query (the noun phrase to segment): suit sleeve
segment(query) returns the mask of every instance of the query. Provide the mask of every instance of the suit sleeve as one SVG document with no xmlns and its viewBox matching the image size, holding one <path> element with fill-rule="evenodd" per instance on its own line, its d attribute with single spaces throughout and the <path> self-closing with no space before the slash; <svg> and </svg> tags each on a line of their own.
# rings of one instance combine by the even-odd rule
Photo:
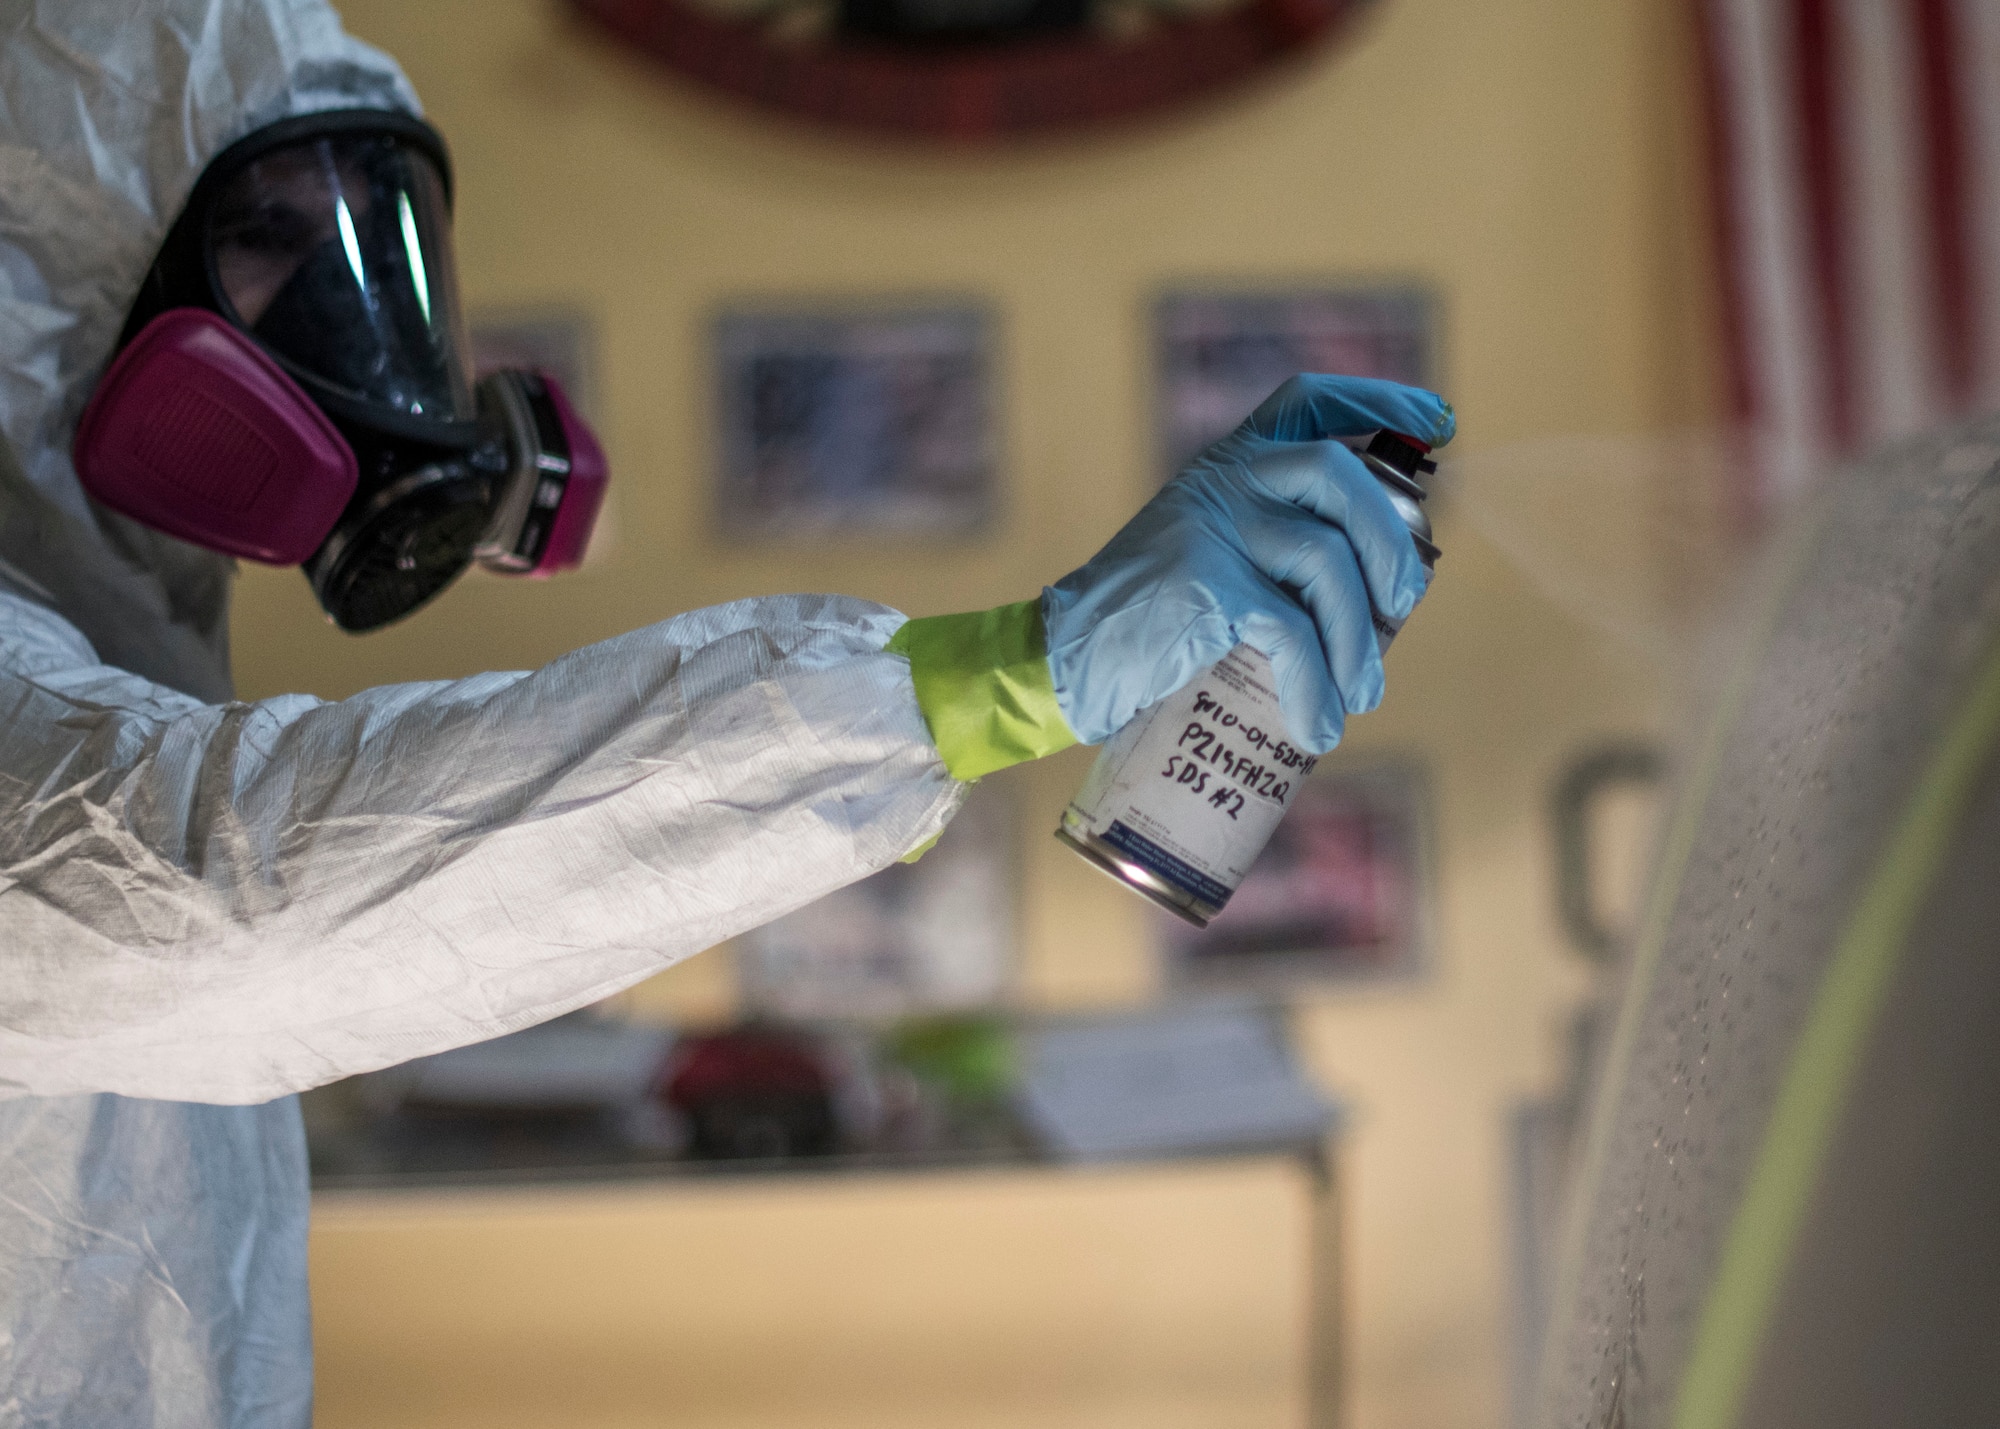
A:
<svg viewBox="0 0 2000 1429">
<path fill-rule="evenodd" d="M 886 865 L 937 834 L 963 797 L 928 736 L 905 657 L 882 649 L 902 621 L 894 611 L 839 597 L 776 597 L 703 610 L 574 652 L 539 670 L 377 688 L 337 703 L 293 695 L 254 703 L 207 704 L 106 665 L 59 614 L 0 592 L 0 1095 L 102 1093 L 246 1104 L 517 1029 L 595 1000 Z"/>
</svg>

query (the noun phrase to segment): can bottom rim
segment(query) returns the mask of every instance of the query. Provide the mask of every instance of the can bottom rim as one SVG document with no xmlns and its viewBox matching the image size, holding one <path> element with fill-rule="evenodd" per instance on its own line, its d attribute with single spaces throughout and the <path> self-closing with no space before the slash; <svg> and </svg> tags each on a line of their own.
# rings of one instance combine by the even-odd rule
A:
<svg viewBox="0 0 2000 1429">
<path fill-rule="evenodd" d="M 1160 879 L 1149 870 L 1088 835 L 1078 837 L 1062 824 L 1054 832 L 1055 837 L 1099 870 L 1129 889 L 1139 893 L 1197 928 L 1205 928 L 1218 909 L 1200 910 L 1207 905 L 1190 906 L 1189 895 Z"/>
</svg>

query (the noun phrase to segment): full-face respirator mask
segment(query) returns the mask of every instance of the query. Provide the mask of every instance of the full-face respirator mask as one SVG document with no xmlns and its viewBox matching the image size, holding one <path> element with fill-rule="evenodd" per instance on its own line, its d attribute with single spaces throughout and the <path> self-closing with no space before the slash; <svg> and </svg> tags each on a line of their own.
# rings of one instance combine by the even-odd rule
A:
<svg viewBox="0 0 2000 1429">
<path fill-rule="evenodd" d="M 208 166 L 164 244 L 125 325 L 117 354 L 80 419 L 74 462 L 87 492 L 104 505 L 180 539 L 240 558 L 302 568 L 320 604 L 341 629 L 367 632 L 413 612 L 475 562 L 503 574 L 544 576 L 580 562 L 608 481 L 602 449 L 549 375 L 504 369 L 474 383 L 450 251 L 450 163 L 440 135 L 418 119 L 383 110 L 323 113 L 280 122 L 231 145 Z"/>
</svg>

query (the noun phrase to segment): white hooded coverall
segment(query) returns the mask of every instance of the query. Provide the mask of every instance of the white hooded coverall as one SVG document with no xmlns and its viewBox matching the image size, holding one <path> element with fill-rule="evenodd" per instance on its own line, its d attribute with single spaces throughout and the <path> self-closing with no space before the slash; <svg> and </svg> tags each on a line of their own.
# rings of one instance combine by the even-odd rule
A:
<svg viewBox="0 0 2000 1429">
<path fill-rule="evenodd" d="M 157 248 L 205 164 L 232 140 L 286 116 L 347 107 L 417 108 L 393 61 L 346 36 L 321 0 L 0 0 L 0 1335 L 0 1427 L 307 1426 L 312 1398 L 305 1259 L 308 1177 L 295 1091 L 517 1029 L 608 995 L 683 957 L 884 866 L 937 833 L 963 797 L 929 739 L 903 657 L 880 652 L 902 617 L 853 599 L 786 596 L 700 611 L 570 654 L 539 671 L 377 689 L 335 704 L 301 696 L 234 703 L 227 657 L 228 563 L 91 506 L 69 461 L 73 428 Z"/>
</svg>

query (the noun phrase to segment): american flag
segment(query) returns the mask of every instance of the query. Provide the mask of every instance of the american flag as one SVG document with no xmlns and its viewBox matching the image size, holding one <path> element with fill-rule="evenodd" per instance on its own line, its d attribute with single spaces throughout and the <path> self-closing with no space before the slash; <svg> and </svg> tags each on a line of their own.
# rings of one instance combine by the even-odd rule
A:
<svg viewBox="0 0 2000 1429">
<path fill-rule="evenodd" d="M 1802 481 L 1818 464 L 1967 411 L 2000 407 L 2000 0 L 1699 0 L 1732 409 L 1761 442 L 1763 479 L 1778 490 Z"/>
</svg>

